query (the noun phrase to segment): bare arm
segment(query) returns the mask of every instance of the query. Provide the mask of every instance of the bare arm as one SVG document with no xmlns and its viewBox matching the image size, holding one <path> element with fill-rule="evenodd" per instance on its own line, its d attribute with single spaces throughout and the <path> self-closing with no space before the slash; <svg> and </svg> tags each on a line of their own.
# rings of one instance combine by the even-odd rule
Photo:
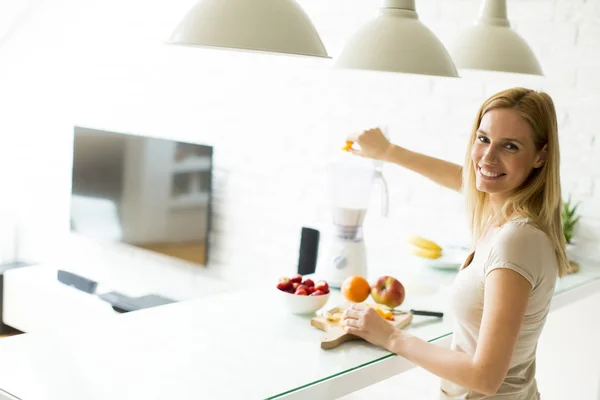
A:
<svg viewBox="0 0 600 400">
<path fill-rule="evenodd" d="M 504 269 L 496 269 L 490 273 L 486 279 L 482 322 L 476 350 L 473 356 L 441 347 L 399 331 L 390 338 L 388 349 L 404 357 L 427 370 L 442 378 L 487 395 L 495 394 L 506 376 L 525 312 L 531 287 L 525 278 L 512 270 Z"/>
<path fill-rule="evenodd" d="M 384 156 L 383 161 L 394 163 L 401 166 L 418 173 L 441 185 L 453 190 L 460 192 L 462 187 L 462 166 L 443 160 L 408 150 L 399 146 L 391 144 L 390 148 L 386 152 Z"/>
<path fill-rule="evenodd" d="M 473 355 L 441 347 L 394 328 L 373 309 L 362 304 L 355 304 L 344 314 L 344 323 L 346 332 L 356 335 L 403 357 L 436 375 L 444 379 L 486 395 L 495 394 L 506 376 L 525 313 L 531 288 L 527 280 L 515 271 L 503 268 L 492 270 L 486 278 L 482 321 L 476 350 Z"/>
<path fill-rule="evenodd" d="M 391 143 L 383 134 L 379 128 L 376 128 L 365 131 L 356 137 L 355 141 L 359 144 L 360 149 L 350 149 L 352 153 L 365 157 L 376 159 L 397 164 L 422 175 L 441 185 L 456 191 L 460 193 L 462 186 L 462 166 L 456 164 L 415 152 L 406 149 Z"/>
</svg>

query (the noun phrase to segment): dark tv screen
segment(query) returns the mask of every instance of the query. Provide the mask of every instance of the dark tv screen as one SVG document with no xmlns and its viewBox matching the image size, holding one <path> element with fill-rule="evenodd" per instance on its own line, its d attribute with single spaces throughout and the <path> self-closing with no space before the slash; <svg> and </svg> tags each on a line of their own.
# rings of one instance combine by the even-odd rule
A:
<svg viewBox="0 0 600 400">
<path fill-rule="evenodd" d="M 123 243 L 205 266 L 208 260 L 208 240 L 211 216 L 212 172 L 213 150 L 210 146 L 131 134 L 104 131 L 75 126 L 74 133 L 70 219 L 71 231 L 98 241 Z"/>
</svg>

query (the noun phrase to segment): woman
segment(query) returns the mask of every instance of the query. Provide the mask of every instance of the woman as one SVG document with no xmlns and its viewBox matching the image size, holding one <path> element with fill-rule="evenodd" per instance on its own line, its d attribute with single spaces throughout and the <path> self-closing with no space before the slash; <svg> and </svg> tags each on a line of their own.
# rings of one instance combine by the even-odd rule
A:
<svg viewBox="0 0 600 400">
<path fill-rule="evenodd" d="M 453 285 L 451 300 L 452 312 L 455 316 L 453 341 L 450 349 L 440 347 L 393 328 L 372 309 L 360 304 L 353 305 L 344 315 L 345 330 L 404 357 L 442 378 L 440 399 L 478 399 L 531 400 L 540 398 L 535 379 L 535 359 L 537 343 L 546 319 L 555 287 L 556 277 L 565 275 L 568 269 L 561 222 L 561 193 L 559 167 L 559 149 L 556 115 L 552 99 L 546 94 L 522 88 L 513 88 L 493 95 L 480 107 L 471 136 L 463 167 L 405 149 L 390 143 L 379 129 L 366 130 L 355 139 L 361 149 L 351 149 L 354 154 L 399 164 L 453 190 L 465 192 L 475 248 L 459 271 Z"/>
</svg>

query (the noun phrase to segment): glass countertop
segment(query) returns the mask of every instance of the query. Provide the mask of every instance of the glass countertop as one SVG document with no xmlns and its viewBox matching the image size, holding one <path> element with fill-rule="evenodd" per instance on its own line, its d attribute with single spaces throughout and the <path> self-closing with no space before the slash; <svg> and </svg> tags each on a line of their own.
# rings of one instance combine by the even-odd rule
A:
<svg viewBox="0 0 600 400">
<path fill-rule="evenodd" d="M 274 399 L 290 396 L 302 398 L 332 384 L 343 384 L 343 375 L 353 373 L 378 374 L 375 364 L 397 356 L 385 350 L 362 341 L 351 341 L 329 350 L 320 349 L 321 332 L 310 324 L 311 315 L 293 315 L 280 307 L 280 293 L 271 283 L 259 286 L 212 295 L 71 326 L 67 329 L 55 329 L 4 338 L 0 342 L 0 388 L 23 399 L 43 397 L 48 400 L 79 400 L 83 398 L 135 398 L 154 399 L 241 398 Z M 405 310 L 416 309 L 445 312 L 444 318 L 416 316 L 405 330 L 424 340 L 432 342 L 451 335 L 453 317 L 448 307 L 451 286 L 458 271 L 438 270 L 428 267 L 418 267 L 403 259 L 404 268 L 392 268 L 373 271 L 368 278 L 388 273 L 398 278 L 406 287 L 406 299 L 400 308 Z M 555 296 L 575 290 L 600 279 L 600 261 L 581 261 L 581 271 L 558 280 Z M 325 307 L 332 307 L 344 302 L 340 292 L 334 289 Z M 265 277 L 265 282 L 271 282 L 278 277 Z"/>
</svg>

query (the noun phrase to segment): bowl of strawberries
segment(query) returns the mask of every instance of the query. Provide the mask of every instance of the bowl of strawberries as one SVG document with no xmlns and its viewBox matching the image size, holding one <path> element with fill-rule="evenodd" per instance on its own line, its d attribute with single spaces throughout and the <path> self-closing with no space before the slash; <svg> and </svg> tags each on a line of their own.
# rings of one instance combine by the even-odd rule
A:
<svg viewBox="0 0 600 400">
<path fill-rule="evenodd" d="M 291 277 L 281 277 L 276 285 L 278 294 L 281 300 L 281 304 L 289 311 L 294 314 L 308 314 L 316 312 L 326 304 L 329 298 L 330 293 L 328 283 L 323 280 L 314 281 L 310 278 L 305 278 L 298 274 Z"/>
</svg>

